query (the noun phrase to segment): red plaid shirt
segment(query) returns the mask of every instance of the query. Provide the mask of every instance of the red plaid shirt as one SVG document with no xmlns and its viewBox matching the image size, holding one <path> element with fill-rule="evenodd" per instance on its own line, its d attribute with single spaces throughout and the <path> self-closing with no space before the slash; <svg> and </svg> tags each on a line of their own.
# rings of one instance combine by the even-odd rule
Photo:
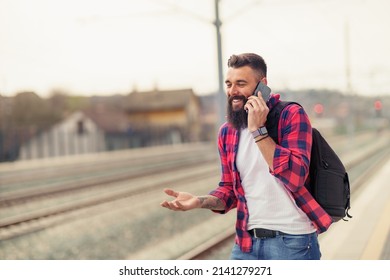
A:
<svg viewBox="0 0 390 280">
<path fill-rule="evenodd" d="M 278 142 L 274 155 L 273 165 L 274 171 L 270 172 L 277 178 L 281 180 L 293 196 L 298 207 L 300 207 L 313 223 L 319 233 L 326 231 L 332 223 L 332 219 L 319 205 L 304 186 L 308 183 L 309 168 L 312 139 L 311 125 L 307 115 L 302 107 L 294 104 L 287 107 L 282 113 L 279 121 Z M 239 137 L 239 132 L 226 123 L 220 128 L 218 139 L 218 145 L 222 169 L 221 180 L 217 189 L 213 190 L 210 194 L 219 198 L 225 203 L 225 211 L 214 211 L 220 213 L 226 213 L 232 209 L 237 207 L 236 234 L 236 242 L 244 253 L 252 251 L 252 239 L 250 235 L 247 231 L 247 226 L 249 215 L 244 191 L 237 168 L 235 160 L 238 149 Z M 271 108 L 279 102 L 279 94 L 272 95 L 268 105 Z"/>
</svg>

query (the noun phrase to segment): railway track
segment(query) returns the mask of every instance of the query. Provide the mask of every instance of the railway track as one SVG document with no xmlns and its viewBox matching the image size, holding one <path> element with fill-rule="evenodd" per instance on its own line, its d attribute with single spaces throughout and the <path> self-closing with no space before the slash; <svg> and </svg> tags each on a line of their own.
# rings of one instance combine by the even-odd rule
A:
<svg viewBox="0 0 390 280">
<path fill-rule="evenodd" d="M 37 199 L 50 195 L 68 193 L 87 188 L 97 187 L 103 184 L 107 184 L 121 181 L 130 180 L 151 174 L 162 173 L 166 172 L 172 169 L 177 169 L 184 168 L 215 160 L 215 155 L 210 152 L 210 147 L 206 145 L 202 145 L 192 147 L 188 146 L 187 149 L 160 149 L 160 152 L 150 156 L 147 150 L 144 157 L 138 153 L 134 156 L 130 154 L 128 158 L 115 160 L 115 156 L 100 162 L 93 158 L 86 162 L 82 163 L 75 162 L 73 165 L 63 167 L 59 166 L 50 167 L 45 167 L 43 172 L 39 169 L 34 167 L 1 174 L 0 197 L 0 209 L 13 204 L 24 203 L 30 200 Z"/>
<path fill-rule="evenodd" d="M 70 183 L 62 182 L 55 187 L 49 186 L 32 187 L 12 192 L 2 193 L 0 200 L 0 209 L 2 209 L 2 216 L 0 220 L 0 241 L 9 239 L 40 230 L 67 220 L 65 217 L 84 209 L 125 199 L 130 197 L 139 198 L 156 189 L 161 190 L 161 186 L 180 182 L 184 183 L 199 178 L 199 176 L 207 177 L 216 175 L 216 156 L 209 152 L 210 147 L 189 148 L 172 156 L 171 154 L 153 165 L 148 158 L 132 163 L 127 172 L 105 176 L 91 176 L 84 180 L 74 180 Z M 28 203 L 37 205 L 34 209 L 27 211 L 20 211 L 21 207 Z M 52 205 L 42 207 L 42 201 L 52 200 Z M 6 215 L 9 208 L 13 209 L 14 215 Z M 163 175 L 172 171 L 176 173 L 169 176 Z M 81 192 L 86 193 L 81 197 L 77 197 Z M 167 153 L 167 148 L 163 153 Z"/>
<path fill-rule="evenodd" d="M 217 172 L 215 168 L 215 163 L 204 165 L 202 169 L 198 167 L 194 172 L 180 173 L 183 176 L 178 176 L 164 179 L 156 178 L 149 183 L 145 183 L 133 189 L 114 191 L 109 193 L 105 192 L 101 194 L 70 202 L 22 214 L 6 218 L 0 220 L 0 241 L 10 239 L 50 227 L 66 221 L 71 217 L 76 217 L 86 209 L 93 209 L 93 207 L 105 204 L 115 203 L 121 200 L 126 200 L 130 203 L 133 201 L 147 199 L 148 193 L 155 191 L 161 191 L 161 186 L 164 185 L 168 186 L 174 183 L 180 183 L 184 184 L 197 179 L 201 176 L 204 178 L 214 177 Z M 88 211 L 88 215 L 99 215 L 100 209 Z"/>
</svg>

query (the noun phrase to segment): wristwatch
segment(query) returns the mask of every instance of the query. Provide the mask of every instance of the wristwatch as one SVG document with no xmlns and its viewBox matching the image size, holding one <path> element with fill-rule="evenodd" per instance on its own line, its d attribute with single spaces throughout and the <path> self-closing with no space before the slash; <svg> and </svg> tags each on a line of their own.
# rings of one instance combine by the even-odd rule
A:
<svg viewBox="0 0 390 280">
<path fill-rule="evenodd" d="M 255 138 L 259 136 L 264 136 L 268 135 L 268 132 L 266 127 L 264 126 L 259 127 L 257 130 L 256 130 L 252 132 L 253 137 Z"/>
</svg>

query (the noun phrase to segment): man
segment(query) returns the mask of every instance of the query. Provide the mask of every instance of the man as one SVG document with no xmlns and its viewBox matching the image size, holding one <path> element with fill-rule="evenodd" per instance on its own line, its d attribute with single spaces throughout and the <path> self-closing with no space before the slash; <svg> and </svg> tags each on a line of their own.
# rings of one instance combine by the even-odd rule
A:
<svg viewBox="0 0 390 280">
<path fill-rule="evenodd" d="M 218 144 L 222 168 L 221 181 L 218 188 L 204 196 L 196 196 L 189 193 L 165 189 L 165 193 L 175 198 L 171 202 L 163 201 L 160 206 L 177 211 L 184 211 L 202 207 L 220 213 L 225 213 L 237 207 L 236 236 L 230 259 L 320 259 L 321 255 L 317 238 L 317 234 L 326 230 L 331 225 L 331 219 L 312 197 L 304 186 L 309 173 L 310 154 L 312 142 L 312 131 L 308 116 L 300 105 L 292 104 L 284 109 L 279 120 L 278 143 L 269 137 L 265 126 L 270 109 L 278 103 L 280 96 L 273 93 L 268 100 L 264 100 L 260 92 L 256 95 L 252 95 L 259 81 L 267 85 L 267 66 L 261 56 L 251 53 L 232 55 L 228 61 L 228 69 L 225 83 L 228 102 L 228 122 L 222 125 L 219 132 Z"/>
</svg>

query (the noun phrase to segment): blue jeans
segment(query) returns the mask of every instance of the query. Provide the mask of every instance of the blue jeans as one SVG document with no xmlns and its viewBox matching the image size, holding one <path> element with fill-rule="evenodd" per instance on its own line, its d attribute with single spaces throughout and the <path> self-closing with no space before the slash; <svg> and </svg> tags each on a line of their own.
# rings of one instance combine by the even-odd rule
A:
<svg viewBox="0 0 390 280">
<path fill-rule="evenodd" d="M 246 253 L 241 251 L 238 245 L 236 243 L 232 250 L 230 258 L 233 260 L 320 260 L 321 254 L 316 231 L 315 233 L 300 235 L 277 235 L 277 237 L 261 239 L 252 237 L 252 252 Z"/>
</svg>

